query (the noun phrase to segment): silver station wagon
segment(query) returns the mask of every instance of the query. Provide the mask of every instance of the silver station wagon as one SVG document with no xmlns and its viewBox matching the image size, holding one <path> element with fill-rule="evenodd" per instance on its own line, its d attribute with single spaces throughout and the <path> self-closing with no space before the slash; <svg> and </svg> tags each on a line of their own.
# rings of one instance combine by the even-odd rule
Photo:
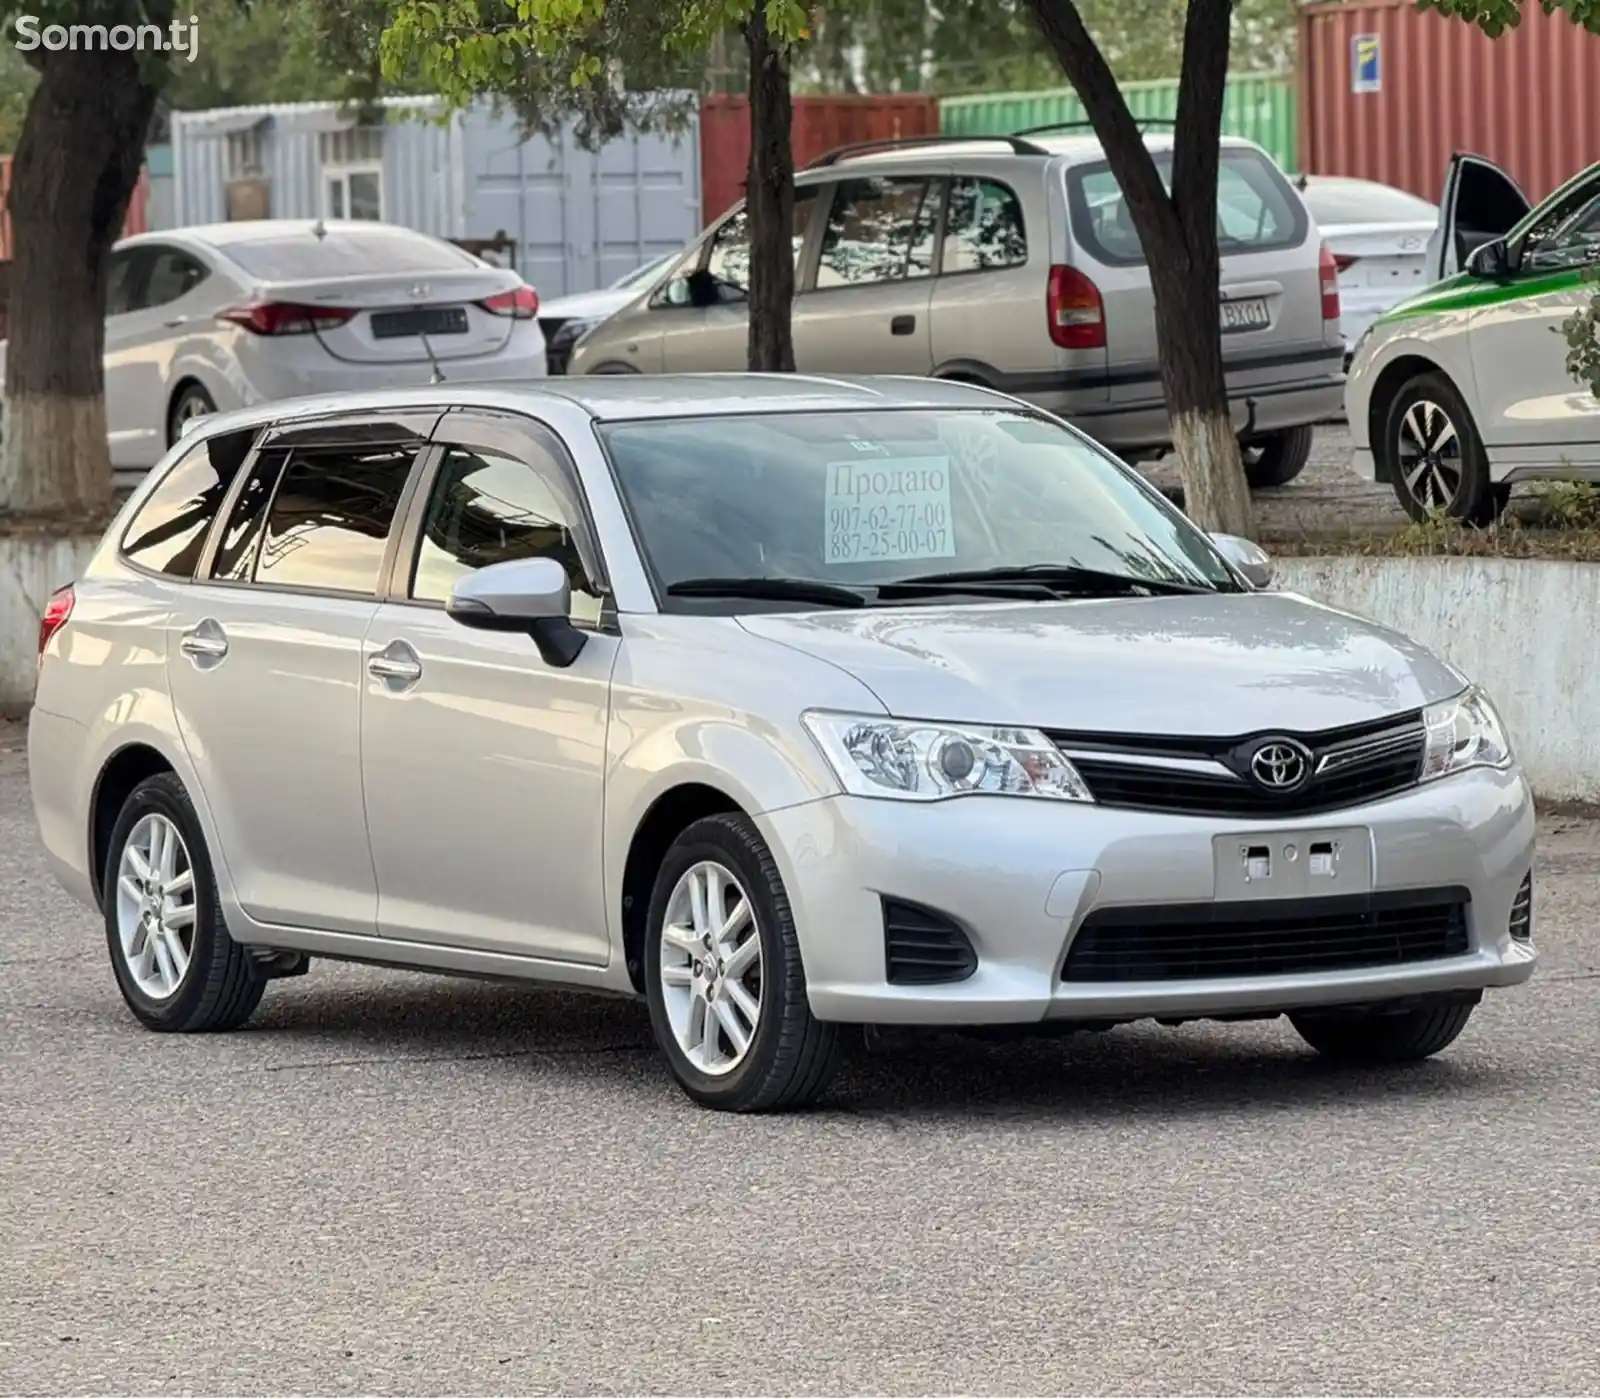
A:
<svg viewBox="0 0 1600 1399">
<path fill-rule="evenodd" d="M 924 380 L 710 376 L 573 379 L 535 389 L 448 386 L 282 404 L 205 419 L 169 452 L 44 618 L 29 744 L 34 803 L 48 858 L 67 889 L 102 913 L 115 981 L 136 1018 L 157 1031 L 228 1030 L 249 1018 L 268 984 L 325 957 L 641 996 L 673 1075 L 703 1105 L 746 1111 L 801 1105 L 823 1091 L 852 1026 L 1102 1028 L 1131 1020 L 1289 1018 L 1312 1047 L 1334 1057 L 1392 1064 L 1436 1053 L 1459 1035 L 1483 991 L 1531 976 L 1534 807 L 1494 708 L 1466 678 L 1401 635 L 1269 587 L 1266 557 L 1239 540 L 1207 538 L 1121 462 L 1054 417 L 978 387 Z"/>
</svg>

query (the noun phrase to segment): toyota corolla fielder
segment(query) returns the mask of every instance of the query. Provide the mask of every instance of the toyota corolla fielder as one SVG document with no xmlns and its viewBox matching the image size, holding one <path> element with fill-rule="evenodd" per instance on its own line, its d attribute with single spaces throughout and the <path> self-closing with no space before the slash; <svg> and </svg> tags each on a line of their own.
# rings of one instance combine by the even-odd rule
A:
<svg viewBox="0 0 1600 1399">
<path fill-rule="evenodd" d="M 1140 1018 L 1289 1018 L 1311 1046 L 1333 1057 L 1393 1063 L 1437 1053 L 1460 1034 L 1483 991 L 1530 977 L 1534 811 L 1492 704 L 1457 671 L 1397 634 L 1265 586 L 1265 558 L 1240 541 L 1207 538 L 1129 470 L 1068 425 L 985 390 L 940 382 L 712 376 L 578 379 L 539 391 L 450 386 L 284 404 L 211 418 L 167 455 L 45 618 L 29 758 L 44 847 L 66 888 L 102 911 L 115 979 L 134 1016 L 156 1031 L 211 1031 L 242 1025 L 271 981 L 322 957 L 601 989 L 643 997 L 672 1073 L 699 1103 L 746 1111 L 798 1105 L 822 1091 L 848 1025 L 1103 1027 Z"/>
</svg>

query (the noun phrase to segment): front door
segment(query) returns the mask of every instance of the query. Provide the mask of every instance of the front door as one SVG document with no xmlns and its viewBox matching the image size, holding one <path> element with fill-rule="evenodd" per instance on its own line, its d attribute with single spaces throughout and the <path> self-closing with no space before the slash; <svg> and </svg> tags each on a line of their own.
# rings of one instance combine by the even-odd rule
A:
<svg viewBox="0 0 1600 1399">
<path fill-rule="evenodd" d="M 933 369 L 931 314 L 936 231 L 945 180 L 936 175 L 853 178 L 836 184 L 821 238 L 815 273 L 795 304 L 794 337 L 797 370 L 808 373 L 928 375 Z"/>
<path fill-rule="evenodd" d="M 362 644 L 372 619 L 400 499 L 434 414 L 415 431 L 399 420 L 323 429 L 300 428 L 265 445 L 234 489 L 222 527 L 209 544 L 194 585 L 176 590 L 169 625 L 168 676 L 180 730 L 220 838 L 219 850 L 245 913 L 260 923 L 369 934 L 376 932 L 377 894 L 366 831 L 359 756 Z"/>
<path fill-rule="evenodd" d="M 471 948 L 598 966 L 610 959 L 602 876 L 603 782 L 611 678 L 618 638 L 601 628 L 597 561 L 582 519 L 575 471 L 557 437 L 529 419 L 453 413 L 441 424 L 413 513 L 421 523 L 408 531 L 391 601 L 379 607 L 367 633 L 362 694 L 361 758 L 382 936 L 413 942 Z M 572 580 L 573 620 L 589 638 L 573 665 L 562 669 L 544 662 L 530 636 L 469 630 L 450 620 L 444 609 L 456 580 L 487 564 L 536 556 L 560 558 Z"/>
<path fill-rule="evenodd" d="M 209 328 L 210 320 L 201 313 L 199 289 L 208 271 L 183 249 L 161 245 L 144 245 L 113 257 L 134 259 L 125 272 L 114 265 L 109 289 L 105 360 L 108 434 L 113 466 L 137 468 L 153 466 L 167 450 L 173 357 L 186 334 Z"/>
<path fill-rule="evenodd" d="M 1511 176 L 1492 162 L 1477 156 L 1460 153 L 1453 155 L 1448 166 L 1440 202 L 1440 222 L 1427 248 L 1429 282 L 1436 282 L 1460 272 L 1478 246 L 1509 233 L 1529 212 L 1529 201 Z"/>
<path fill-rule="evenodd" d="M 1598 287 L 1591 279 L 1600 261 L 1600 170 L 1566 184 L 1514 230 L 1506 248 L 1510 268 L 1504 277 L 1479 279 L 1468 333 L 1477 392 L 1477 427 L 1496 466 L 1535 467 L 1547 472 L 1569 467 L 1581 475 L 1600 469 L 1600 403 L 1589 383 L 1578 380 L 1567 369 L 1568 346 L 1564 328 L 1570 318 L 1591 305 Z"/>
</svg>

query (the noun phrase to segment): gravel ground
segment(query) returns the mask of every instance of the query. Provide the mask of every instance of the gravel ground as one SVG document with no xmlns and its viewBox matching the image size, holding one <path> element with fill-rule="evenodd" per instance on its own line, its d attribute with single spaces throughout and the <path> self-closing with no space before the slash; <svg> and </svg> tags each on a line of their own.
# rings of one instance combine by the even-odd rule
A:
<svg viewBox="0 0 1600 1399">
<path fill-rule="evenodd" d="M 1600 1297 L 1600 828 L 1573 818 L 1546 821 L 1538 893 L 1542 970 L 1531 986 L 1491 997 L 1455 1048 L 1432 1062 L 1386 1076 L 1328 1069 L 1281 1024 L 1120 1029 L 1103 1036 L 999 1049 L 946 1038 L 857 1062 L 818 1112 L 742 1120 L 694 1110 L 669 1083 L 637 1005 L 334 965 L 272 988 L 253 1028 L 231 1036 L 169 1040 L 139 1031 L 117 1000 L 96 918 L 58 893 L 37 851 L 15 730 L 0 743 L 0 858 L 10 911 L 0 961 L 0 1387 L 11 1393 L 508 1393 L 1593 1392 Z"/>
<path fill-rule="evenodd" d="M 1345 538 L 1353 534 L 1386 534 L 1403 528 L 1408 522 L 1390 486 L 1368 482 L 1355 475 L 1350 463 L 1351 444 L 1348 430 L 1341 426 L 1323 426 L 1316 428 L 1311 456 L 1301 475 L 1284 487 L 1253 492 L 1259 537 L 1265 542 Z M 1146 468 L 1146 475 L 1168 494 L 1178 491 L 1179 477 L 1176 459 L 1170 456 Z"/>
</svg>

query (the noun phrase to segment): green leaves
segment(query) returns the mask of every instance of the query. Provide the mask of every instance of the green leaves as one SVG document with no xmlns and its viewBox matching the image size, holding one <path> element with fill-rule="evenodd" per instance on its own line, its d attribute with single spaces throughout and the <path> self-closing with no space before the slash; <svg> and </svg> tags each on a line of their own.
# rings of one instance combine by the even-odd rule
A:
<svg viewBox="0 0 1600 1399">
<path fill-rule="evenodd" d="M 1473 23 L 1491 37 L 1498 37 L 1508 29 L 1518 27 L 1527 0 L 1418 0 L 1419 8 L 1429 9 Z M 1563 12 L 1575 23 L 1591 33 L 1600 34 L 1600 0 L 1533 0 L 1548 14 Z"/>
</svg>

